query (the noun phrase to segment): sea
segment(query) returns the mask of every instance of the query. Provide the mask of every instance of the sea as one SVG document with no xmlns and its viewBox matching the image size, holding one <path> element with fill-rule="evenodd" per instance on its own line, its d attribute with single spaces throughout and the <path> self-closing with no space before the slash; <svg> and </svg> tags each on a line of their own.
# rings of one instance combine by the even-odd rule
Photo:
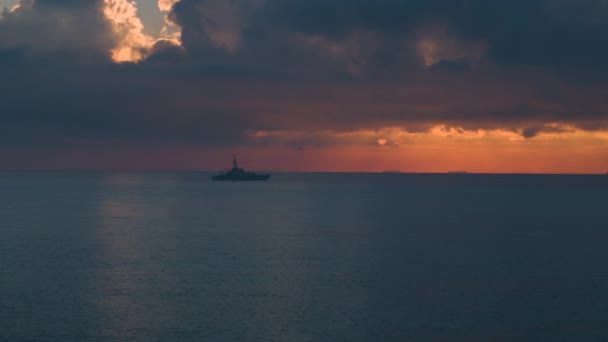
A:
<svg viewBox="0 0 608 342">
<path fill-rule="evenodd" d="M 0 172 L 0 341 L 555 341 L 608 341 L 608 175 L 541 175 L 276 173 L 269 182 L 234 183 L 212 182 L 209 174 L 196 172 Z"/>
</svg>

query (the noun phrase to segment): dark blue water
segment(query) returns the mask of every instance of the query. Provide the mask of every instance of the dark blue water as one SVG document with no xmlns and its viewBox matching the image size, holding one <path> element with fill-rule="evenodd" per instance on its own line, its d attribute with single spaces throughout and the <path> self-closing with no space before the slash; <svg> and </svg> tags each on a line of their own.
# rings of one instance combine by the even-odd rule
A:
<svg viewBox="0 0 608 342">
<path fill-rule="evenodd" d="M 0 341 L 517 341 L 600 341 L 608 339 L 608 176 L 389 175 L 278 174 L 268 183 L 212 183 L 207 176 L 193 173 L 134 173 L 0 172 Z"/>
</svg>

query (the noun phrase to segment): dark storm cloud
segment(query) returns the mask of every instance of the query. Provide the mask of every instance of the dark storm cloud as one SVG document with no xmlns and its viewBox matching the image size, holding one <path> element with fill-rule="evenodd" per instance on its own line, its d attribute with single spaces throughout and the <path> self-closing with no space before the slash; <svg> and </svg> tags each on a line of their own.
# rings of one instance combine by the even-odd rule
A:
<svg viewBox="0 0 608 342">
<path fill-rule="evenodd" d="M 368 29 L 389 32 L 410 32 L 430 23 L 444 25 L 449 32 L 462 39 L 478 40 L 487 43 L 489 57 L 499 62 L 518 64 L 545 65 L 562 65 L 591 63 L 603 65 L 608 53 L 608 2 L 601 0 L 527 0 L 503 1 L 473 0 L 465 1 L 437 0 L 401 1 L 377 1 L 333 2 L 328 17 L 320 17 L 322 24 L 314 17 L 315 13 L 323 10 L 327 1 L 312 1 L 280 2 L 284 4 L 300 4 L 293 7 L 291 12 L 292 20 L 299 27 L 310 29 L 328 27 L 331 32 L 358 29 Z M 350 10 L 341 11 L 339 5 Z M 303 17 L 300 13 L 306 13 Z"/>
<path fill-rule="evenodd" d="M 6 66 L 15 66 L 20 64 L 24 61 L 25 53 L 24 49 L 20 48 L 0 48 L 0 64 Z"/>
<path fill-rule="evenodd" d="M 487 112 L 486 116 L 496 115 L 496 121 L 509 119 L 550 120 L 582 120 L 592 117 L 606 119 L 606 108 L 601 97 L 605 95 L 601 89 L 608 83 L 608 3 L 604 0 L 526 0 L 504 1 L 472 0 L 245 0 L 220 1 L 207 0 L 180 0 L 171 15 L 182 28 L 185 49 L 192 51 L 202 51 L 200 58 L 229 68 L 238 66 L 239 70 L 256 69 L 268 75 L 278 72 L 292 76 L 333 75 L 334 79 L 346 74 L 360 80 L 388 79 L 399 82 L 408 82 L 427 70 L 437 72 L 470 71 L 474 69 L 483 76 L 449 76 L 484 86 L 478 79 L 498 78 L 490 82 L 499 82 L 502 77 L 507 78 L 505 87 L 518 86 L 508 81 L 510 72 L 520 75 L 515 82 L 536 84 L 539 88 L 532 91 L 539 96 L 533 99 L 523 96 L 521 104 L 513 103 L 510 107 L 528 107 L 526 111 L 508 112 L 511 108 Z M 585 86 L 585 80 L 597 87 L 588 91 L 596 95 L 582 99 L 585 88 L 565 89 L 574 83 Z M 433 45 L 426 50 L 419 44 L 426 39 Z M 549 99 L 544 94 L 551 92 L 562 98 Z M 467 115 L 455 110 L 455 115 L 467 120 Z M 425 54 L 430 54 L 428 64 L 424 65 Z M 497 93 L 492 96 L 501 97 L 505 95 Z"/>
<path fill-rule="evenodd" d="M 220 101 L 230 100 L 209 85 L 204 85 L 206 94 L 199 94 L 184 87 L 179 77 L 166 75 L 166 71 L 156 70 L 156 75 L 150 76 L 150 69 L 132 65 L 78 66 L 78 74 L 74 74 L 72 65 L 57 66 L 52 70 L 45 70 L 45 66 L 29 64 L 28 77 L 23 77 L 25 72 L 13 73 L 10 87 L 2 87 L 3 97 L 0 131 L 0 142 L 8 145 L 75 144 L 83 142 L 104 140 L 174 142 L 192 142 L 213 144 L 238 141 L 242 131 L 249 122 L 245 113 L 233 113 L 230 108 L 223 108 Z"/>
<path fill-rule="evenodd" d="M 108 24 L 102 17 L 101 8 L 102 1 L 48 0 L 20 0 L 20 7 L 12 12 L 7 9 L 0 15 L 0 48 L 11 49 L 17 48 L 25 51 L 27 55 L 32 55 L 44 59 L 50 56 L 65 55 L 81 55 L 79 59 L 92 58 L 97 59 L 107 57 L 107 50 L 112 46 L 112 39 Z"/>
<path fill-rule="evenodd" d="M 500 128 L 520 132 L 527 138 L 559 129 L 545 124 L 560 121 L 590 130 L 604 126 L 608 118 L 608 67 L 608 11 L 605 1 L 543 0 L 512 1 L 382 0 L 180 0 L 168 16 L 182 31 L 183 49 L 165 41 L 156 42 L 147 59 L 137 64 L 112 64 L 109 52 L 116 40 L 101 13 L 101 1 L 39 0 L 30 9 L 26 0 L 16 12 L 5 11 L 0 20 L 0 88 L 0 143 L 7 145 L 24 144 L 72 144 L 103 140 L 231 144 L 247 142 L 250 132 L 272 130 L 342 131 L 399 127 L 412 131 L 438 123 L 471 128 Z"/>
<path fill-rule="evenodd" d="M 449 71 L 462 72 L 471 71 L 471 68 L 467 61 L 461 60 L 441 60 L 436 63 L 429 66 L 427 70 L 444 71 Z"/>
<path fill-rule="evenodd" d="M 572 132 L 572 130 L 561 127 L 545 126 L 532 126 L 534 127 L 529 127 L 525 128 L 522 132 L 522 136 L 527 139 L 535 138 L 538 134 L 543 133 L 559 133 Z"/>
</svg>

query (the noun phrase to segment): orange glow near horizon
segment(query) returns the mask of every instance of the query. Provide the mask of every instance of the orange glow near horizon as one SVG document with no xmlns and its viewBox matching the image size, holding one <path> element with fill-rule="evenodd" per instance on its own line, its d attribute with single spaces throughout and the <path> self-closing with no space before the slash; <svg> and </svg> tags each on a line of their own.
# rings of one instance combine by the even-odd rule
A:
<svg viewBox="0 0 608 342">
<path fill-rule="evenodd" d="M 217 170 L 229 168 L 233 152 L 239 156 L 239 161 L 246 169 L 280 172 L 300 171 L 305 172 L 381 172 L 387 170 L 398 170 L 402 172 L 441 173 L 458 170 L 474 173 L 552 173 L 575 174 L 602 174 L 608 171 L 608 131 L 589 132 L 577 130 L 559 133 L 542 133 L 531 139 L 524 139 L 517 133 L 498 130 L 494 131 L 470 131 L 442 126 L 437 126 L 427 132 L 409 133 L 394 129 L 333 134 L 334 141 L 320 133 L 314 137 L 326 145 L 296 146 L 297 139 L 290 142 L 285 131 L 282 138 L 276 138 L 277 132 L 258 132 L 257 137 L 260 141 L 244 146 L 210 148 L 195 145 L 151 146 L 144 144 L 114 142 L 90 146 L 77 146 L 63 150 L 53 150 L 41 148 L 0 149 L 0 157 L 15 169 L 99 169 L 122 170 Z"/>
<path fill-rule="evenodd" d="M 315 133 L 314 139 L 333 143 L 327 147 L 305 147 L 294 153 L 298 155 L 297 161 L 291 163 L 293 170 L 362 171 L 379 172 L 385 170 L 399 170 L 403 172 L 444 172 L 455 170 L 484 173 L 602 173 L 608 171 L 608 131 L 587 132 L 563 125 L 551 124 L 544 127 L 561 130 L 557 132 L 540 133 L 532 139 L 526 139 L 517 132 L 502 130 L 468 130 L 440 125 L 433 127 L 428 132 L 409 133 L 400 129 L 392 128 L 376 131 L 363 131 L 334 134 L 327 132 Z M 276 142 L 283 140 L 293 145 L 306 138 L 297 132 L 258 132 L 254 135 L 260 139 L 268 139 L 274 136 Z"/>
</svg>

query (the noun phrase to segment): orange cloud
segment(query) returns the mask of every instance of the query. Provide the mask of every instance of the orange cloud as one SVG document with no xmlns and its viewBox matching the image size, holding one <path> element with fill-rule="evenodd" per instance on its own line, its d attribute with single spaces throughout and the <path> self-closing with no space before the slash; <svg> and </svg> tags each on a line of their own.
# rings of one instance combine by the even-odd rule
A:
<svg viewBox="0 0 608 342">
<path fill-rule="evenodd" d="M 180 0 L 158 0 L 158 6 L 160 11 L 164 12 L 168 12 L 172 9 L 173 5 L 179 1 Z"/>
<path fill-rule="evenodd" d="M 114 62 L 137 62 L 147 57 L 154 44 L 160 40 L 169 41 L 176 45 L 181 45 L 181 38 L 179 33 L 168 19 L 165 19 L 166 23 L 161 32 L 159 38 L 154 38 L 148 35 L 143 32 L 144 26 L 137 13 L 137 6 L 134 1 L 124 0 L 104 0 L 104 4 L 103 13 L 111 25 L 116 41 L 114 48 L 110 51 Z M 158 6 L 160 10 L 165 12 L 171 9 L 176 0 L 159 0 Z"/>
<path fill-rule="evenodd" d="M 112 49 L 112 59 L 116 62 L 134 62 L 139 61 L 145 57 L 149 49 L 153 46 L 154 42 L 153 38 L 143 33 L 144 26 L 141 21 L 137 16 L 137 8 L 135 2 L 127 0 L 104 0 L 105 5 L 103 12 L 105 16 L 111 24 L 114 33 L 117 40 L 116 46 Z"/>
</svg>

